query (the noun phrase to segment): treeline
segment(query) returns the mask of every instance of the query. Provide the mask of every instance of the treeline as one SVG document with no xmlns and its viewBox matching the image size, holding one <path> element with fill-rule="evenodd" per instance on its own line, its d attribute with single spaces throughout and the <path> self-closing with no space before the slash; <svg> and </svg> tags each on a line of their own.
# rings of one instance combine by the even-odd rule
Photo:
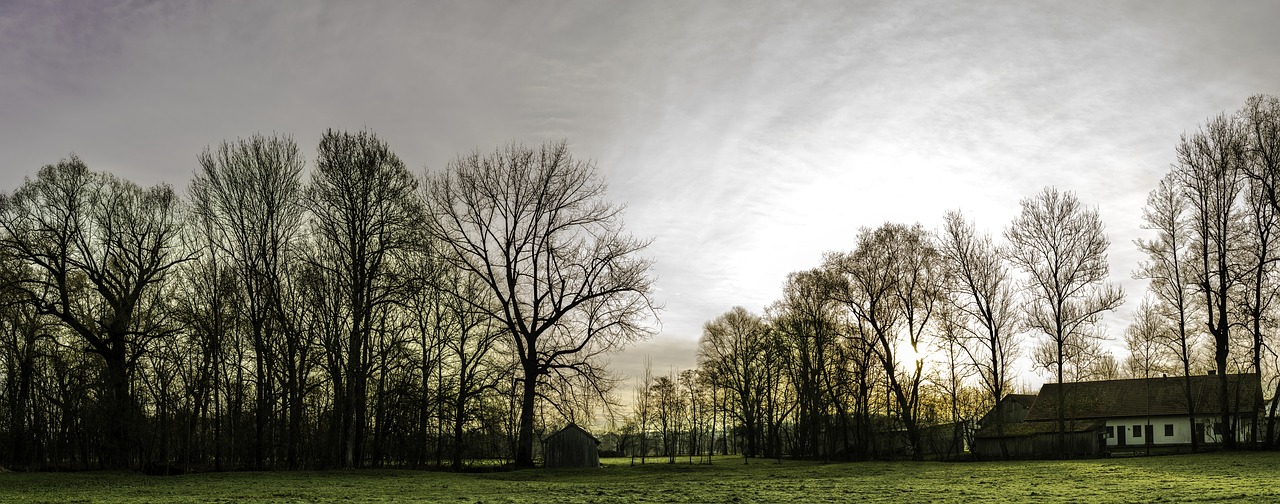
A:
<svg viewBox="0 0 1280 504">
<path fill-rule="evenodd" d="M 256 135 L 205 149 L 185 196 L 164 183 L 150 188 L 90 168 L 76 156 L 48 165 L 0 200 L 0 444 L 0 464 L 17 469 L 139 468 L 161 471 L 392 466 L 453 466 L 476 458 L 531 467 L 537 438 L 546 425 L 593 418 L 608 406 L 613 379 L 600 365 L 599 357 L 647 334 L 652 318 L 650 263 L 638 254 L 647 245 L 621 230 L 620 207 L 604 200 L 604 185 L 593 164 L 572 157 L 563 141 L 531 148 L 516 144 L 457 157 L 440 173 L 418 177 L 372 132 L 325 131 L 310 166 L 291 137 Z"/>
<path fill-rule="evenodd" d="M 620 432 L 649 432 L 630 444 L 634 452 L 665 455 L 734 452 L 748 456 L 841 459 L 956 455 L 980 416 L 1001 408 L 1017 382 L 1013 362 L 1026 358 L 1055 382 L 1159 376 L 1184 376 L 1190 406 L 1190 375 L 1219 370 L 1219 411 L 1187 413 L 1222 415 L 1226 447 L 1234 448 L 1238 426 L 1228 412 L 1227 373 L 1260 373 L 1269 396 L 1280 396 L 1277 329 L 1280 245 L 1276 188 L 1280 181 L 1280 104 L 1274 96 L 1252 96 L 1239 112 L 1218 115 L 1180 139 L 1171 169 L 1151 193 L 1142 215 L 1149 237 L 1133 242 L 1146 257 L 1131 274 L 1151 283 L 1123 337 L 1130 355 L 1119 360 L 1100 343 L 1108 337 L 1098 322 L 1123 302 L 1124 292 L 1108 282 L 1107 239 L 1098 211 L 1081 202 L 1075 194 L 1050 188 L 1022 200 L 1020 213 L 997 238 L 980 231 L 958 211 L 947 213 L 938 229 L 892 223 L 858 232 L 852 251 L 827 253 L 821 266 L 787 276 L 782 297 L 759 314 L 736 307 L 706 324 L 699 345 L 697 369 L 639 382 L 630 422 Z M 1251 445 L 1278 447 L 1276 402 L 1247 428 Z M 984 428 L 1003 429 L 1003 414 L 995 414 Z M 1063 397 L 1059 397 L 1059 432 L 1063 432 Z"/>
<path fill-rule="evenodd" d="M 1108 280 L 1108 242 L 1099 213 L 1071 193 L 1048 188 L 1021 201 L 1020 214 L 995 237 L 956 211 L 947 213 L 938 229 L 892 223 L 859 231 L 849 251 L 827 253 L 821 265 L 788 275 L 780 299 L 758 314 L 736 307 L 704 325 L 696 369 L 640 377 L 633 396 L 623 401 L 600 357 L 649 334 L 655 312 L 646 243 L 627 234 L 593 164 L 574 158 L 562 141 L 531 148 L 516 144 L 460 156 L 439 173 L 415 177 L 376 134 L 326 131 L 310 164 L 290 137 L 258 135 L 206 148 L 185 195 L 166 185 L 147 187 L 90 168 L 76 156 L 45 166 L 0 202 L 0 465 L 20 469 L 138 468 L 163 471 L 391 466 L 461 468 L 471 460 L 532 467 L 541 433 L 570 421 L 589 426 L 611 418 L 608 449 L 643 458 L 721 454 L 835 460 L 958 455 L 981 414 L 1001 407 L 1018 382 L 1014 361 L 1028 359 L 1056 382 L 1220 371 L 1223 400 L 1219 412 L 1230 449 L 1237 429 L 1226 403 L 1226 373 L 1259 372 L 1271 397 L 1280 395 L 1280 359 L 1275 351 L 1280 163 L 1280 101 L 1255 95 L 1238 112 L 1213 117 L 1177 143 L 1173 165 L 1141 209 L 1149 237 L 1134 242 L 1146 257 L 1131 273 L 1150 285 L 1123 337 L 1130 355 L 1121 361 L 1104 349 L 1100 318 L 1120 305 L 1124 294 Z M 1273 448 L 1279 443 L 1275 403 L 1248 428 L 1251 444 Z M 624 401 L 631 414 L 613 415 Z"/>
</svg>

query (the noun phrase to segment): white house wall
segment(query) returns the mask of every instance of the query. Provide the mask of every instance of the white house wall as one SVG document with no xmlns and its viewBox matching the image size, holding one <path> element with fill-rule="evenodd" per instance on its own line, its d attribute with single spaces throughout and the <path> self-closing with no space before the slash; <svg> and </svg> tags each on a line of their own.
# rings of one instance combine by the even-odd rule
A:
<svg viewBox="0 0 1280 504">
<path fill-rule="evenodd" d="M 1147 443 L 1145 429 L 1148 422 L 1152 425 L 1152 446 L 1171 445 L 1190 445 L 1192 429 L 1186 416 L 1144 416 L 1106 419 L 1106 425 L 1108 429 L 1107 447 L 1119 447 L 1119 438 L 1114 429 L 1125 428 L 1125 446 L 1142 446 Z M 1221 443 L 1221 436 L 1212 429 L 1217 418 L 1202 418 L 1198 421 L 1205 424 L 1205 436 L 1208 443 Z M 1239 441 L 1247 441 L 1249 425 L 1245 420 L 1237 424 L 1237 436 Z M 1173 436 L 1165 436 L 1165 425 L 1173 425 Z M 1139 430 L 1143 435 L 1139 437 L 1134 436 L 1134 426 L 1142 426 Z"/>
</svg>

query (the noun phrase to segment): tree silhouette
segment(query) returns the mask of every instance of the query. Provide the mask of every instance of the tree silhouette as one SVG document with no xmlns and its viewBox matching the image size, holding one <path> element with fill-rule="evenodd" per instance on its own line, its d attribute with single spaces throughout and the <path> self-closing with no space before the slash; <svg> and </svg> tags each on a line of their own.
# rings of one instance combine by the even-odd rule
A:
<svg viewBox="0 0 1280 504">
<path fill-rule="evenodd" d="M 648 335 L 647 322 L 656 312 L 651 293 L 650 261 L 639 256 L 648 243 L 624 234 L 620 220 L 622 208 L 604 201 L 605 191 L 593 164 L 573 158 L 565 142 L 552 142 L 535 149 L 514 143 L 483 156 L 478 151 L 451 161 L 445 173 L 432 179 L 427 193 L 432 215 L 427 224 L 428 233 L 452 252 L 444 255 L 452 266 L 479 278 L 497 303 L 474 303 L 474 307 L 505 327 L 520 363 L 522 383 L 516 467 L 533 466 L 534 409 L 541 378 L 553 372 L 580 375 L 597 384 L 605 375 L 595 358 Z"/>
<path fill-rule="evenodd" d="M 164 319 L 138 316 L 158 299 L 153 295 L 168 277 L 171 270 L 186 259 L 178 253 L 175 240 L 180 228 L 178 201 L 171 187 L 165 185 L 143 188 L 114 176 L 90 171 L 77 156 L 44 167 L 15 192 L 0 199 L 0 245 L 35 274 L 20 277 L 16 284 L 40 313 L 55 317 L 105 363 L 104 394 L 107 414 L 98 420 L 106 425 L 106 467 L 128 468 L 134 431 L 141 413 L 130 387 L 130 374 L 151 340 L 170 334 L 174 328 L 163 326 Z"/>
</svg>

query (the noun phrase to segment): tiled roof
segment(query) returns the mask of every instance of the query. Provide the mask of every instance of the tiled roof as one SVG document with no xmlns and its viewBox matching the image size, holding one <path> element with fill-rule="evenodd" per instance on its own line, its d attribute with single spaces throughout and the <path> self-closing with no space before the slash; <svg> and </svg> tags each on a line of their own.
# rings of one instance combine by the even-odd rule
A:
<svg viewBox="0 0 1280 504">
<path fill-rule="evenodd" d="M 1030 408 L 1034 402 L 1037 396 L 1034 394 L 1009 394 L 1005 396 L 1005 400 L 1021 404 L 1024 408 Z"/>
<path fill-rule="evenodd" d="M 1003 429 L 1003 437 L 1019 437 L 1040 434 L 1054 434 L 1058 432 L 1056 421 L 1041 421 L 1037 422 L 1023 422 L 1006 424 Z M 1105 428 L 1105 420 L 1084 420 L 1082 421 L 1070 421 L 1065 423 L 1065 432 L 1088 432 Z M 991 426 L 982 429 L 975 433 L 975 437 L 986 438 L 998 438 L 997 427 Z"/>
<path fill-rule="evenodd" d="M 1058 390 L 1064 393 L 1066 417 L 1080 419 L 1126 417 L 1153 415 L 1186 415 L 1187 406 L 1183 377 L 1163 377 L 1161 378 L 1113 380 L 1059 384 L 1047 383 L 1042 388 L 1025 419 L 1027 422 L 1057 420 Z M 1232 395 L 1231 404 L 1237 414 L 1255 411 L 1262 405 L 1259 374 L 1236 374 L 1228 376 L 1228 393 Z M 1220 376 L 1212 375 L 1191 376 L 1191 390 L 1197 414 L 1218 412 L 1218 391 Z"/>
</svg>

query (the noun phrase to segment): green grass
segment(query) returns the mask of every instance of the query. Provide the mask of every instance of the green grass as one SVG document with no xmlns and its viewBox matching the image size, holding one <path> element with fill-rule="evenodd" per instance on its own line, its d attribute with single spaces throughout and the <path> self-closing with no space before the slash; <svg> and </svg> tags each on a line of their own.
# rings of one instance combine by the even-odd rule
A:
<svg viewBox="0 0 1280 504">
<path fill-rule="evenodd" d="M 1099 460 L 961 463 L 876 462 L 829 464 L 756 460 L 744 466 L 740 458 L 719 458 L 714 465 L 665 464 L 661 461 L 633 467 L 624 459 L 607 460 L 604 468 L 591 470 L 532 470 L 498 473 L 462 474 L 389 470 L 214 473 L 164 477 L 115 472 L 57 473 L 0 473 L 0 502 L 467 502 L 932 502 L 1280 502 L 1280 453 L 1219 453 L 1209 454 Z"/>
</svg>

